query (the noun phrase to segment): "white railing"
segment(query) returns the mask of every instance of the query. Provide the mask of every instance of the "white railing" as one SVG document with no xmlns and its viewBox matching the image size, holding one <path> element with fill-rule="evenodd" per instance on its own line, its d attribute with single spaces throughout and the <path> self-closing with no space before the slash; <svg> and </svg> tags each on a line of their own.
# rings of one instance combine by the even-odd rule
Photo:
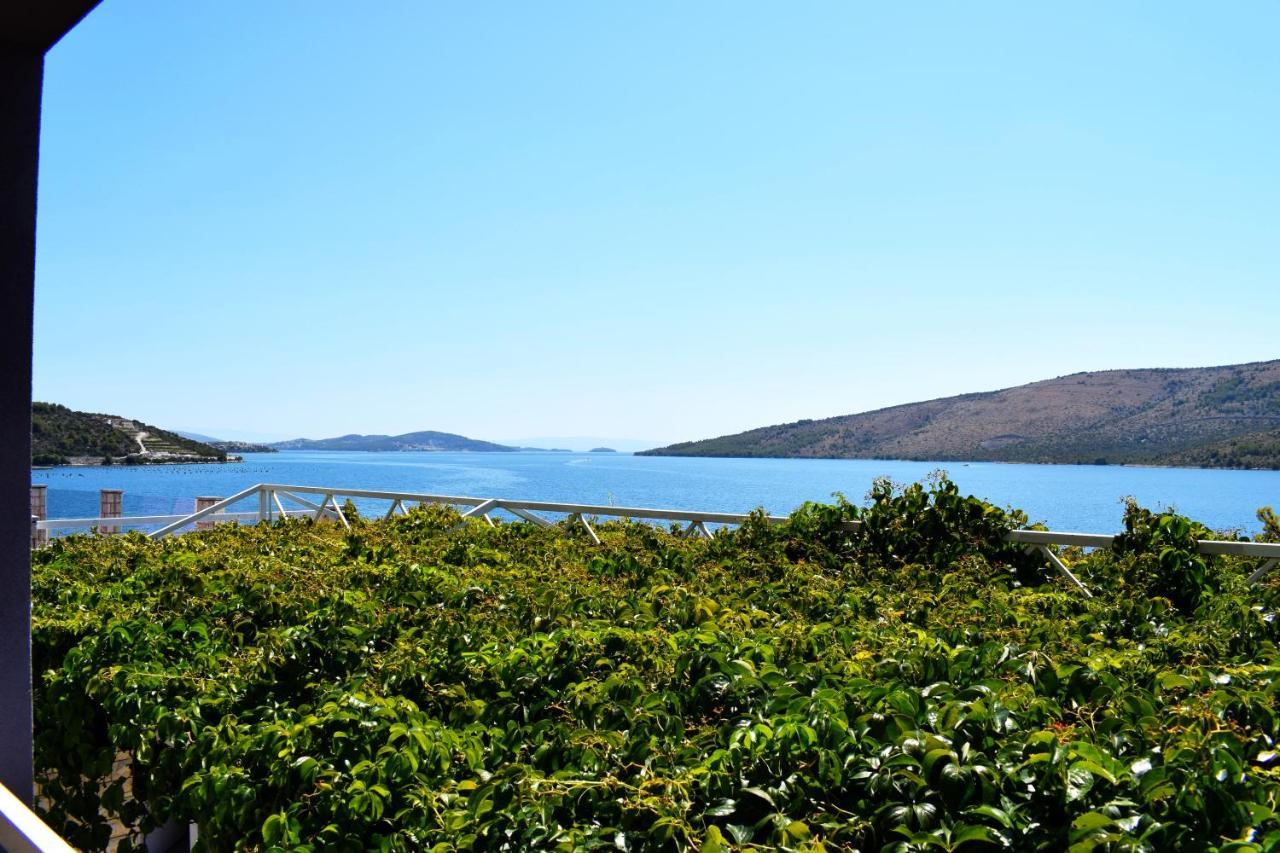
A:
<svg viewBox="0 0 1280 853">
<path fill-rule="evenodd" d="M 521 520 L 546 527 L 556 523 L 538 513 L 551 513 L 566 516 L 583 526 L 594 542 L 601 543 L 590 518 L 636 519 L 685 523 L 685 535 L 713 536 L 707 524 L 740 525 L 751 516 L 747 514 L 566 503 L 275 484 L 258 484 L 188 515 L 39 520 L 35 525 L 42 530 L 162 526 L 148 534 L 155 539 L 165 537 L 200 522 L 247 521 L 269 523 L 285 517 L 308 517 L 333 520 L 349 527 L 338 500 L 349 498 L 390 502 L 385 517 L 407 513 L 410 505 L 447 505 L 463 508 L 462 518 L 477 518 L 494 525 L 493 513 L 505 511 Z M 1007 540 L 1024 546 L 1028 552 L 1038 552 L 1086 596 L 1092 595 L 1050 546 L 1109 548 L 1115 543 L 1116 535 L 1019 529 L 1009 532 Z M 1280 563 L 1280 544 L 1225 540 L 1197 540 L 1199 553 L 1257 558 L 1264 561 L 1248 580 L 1254 584 Z M 256 498 L 255 511 L 230 511 L 234 505 Z M 783 523 L 788 517 L 768 515 L 762 517 L 769 524 Z M 861 523 L 849 520 L 844 527 L 855 531 Z"/>
<path fill-rule="evenodd" d="M 0 783 L 0 849 L 12 853 L 73 853 L 73 849 L 20 799 Z"/>
</svg>

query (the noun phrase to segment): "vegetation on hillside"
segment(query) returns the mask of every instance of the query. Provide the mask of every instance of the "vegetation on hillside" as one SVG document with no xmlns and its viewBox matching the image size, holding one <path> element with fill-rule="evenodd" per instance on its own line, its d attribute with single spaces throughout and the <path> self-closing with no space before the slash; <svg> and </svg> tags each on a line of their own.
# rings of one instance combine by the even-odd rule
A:
<svg viewBox="0 0 1280 853">
<path fill-rule="evenodd" d="M 75 411 L 59 404 L 32 402 L 32 462 L 37 465 L 65 464 L 69 458 L 82 456 L 103 457 L 122 457 L 138 451 L 138 445 L 127 434 L 110 426 L 106 421 L 88 414 Z"/>
<path fill-rule="evenodd" d="M 685 442 L 645 452 L 654 455 L 865 458 L 1103 464 L 1148 464 L 1280 468 L 1280 360 L 1222 367 L 1170 370 L 1129 370 L 1082 373 L 994 392 L 962 395 L 853 415 L 771 426 L 706 440 Z"/>
<path fill-rule="evenodd" d="M 760 517 L 704 541 L 625 521 L 598 525 L 599 546 L 577 525 L 484 524 L 438 506 L 345 529 L 309 520 L 243 528 L 231 525 L 158 542 L 139 536 L 62 538 L 34 557 L 37 754 L 46 817 L 77 846 L 100 848 L 109 832 L 100 808 L 140 831 L 170 819 L 198 823 L 201 850 L 748 850 L 1260 850 L 1280 847 L 1277 715 L 1280 586 L 1246 586 L 1252 563 L 1197 554 L 1193 540 L 1212 534 L 1188 519 L 1128 507 L 1125 534 L 1115 551 L 1063 554 L 1097 597 L 1090 600 L 1002 536 L 1026 518 L 959 494 L 947 480 L 901 489 L 877 483 L 868 505 L 807 505 L 777 527 Z M 135 802 L 107 775 L 119 752 L 130 756 Z M 1271 536 L 1280 536 L 1274 514 L 1261 514 Z"/>
<path fill-rule="evenodd" d="M 1280 429 L 1251 433 L 1222 440 L 1191 449 L 1171 454 L 1165 460 L 1167 464 L 1195 467 L 1251 468 L 1280 468 Z"/>
<path fill-rule="evenodd" d="M 146 434 L 145 445 L 148 452 L 143 453 L 135 435 L 111 422 L 124 420 L 117 416 L 79 412 L 58 404 L 32 402 L 32 465 L 64 465 L 72 458 L 92 458 L 136 464 L 157 461 L 165 455 L 201 457 L 214 461 L 225 459 L 225 451 L 162 429 L 135 421 L 138 431 Z"/>
</svg>

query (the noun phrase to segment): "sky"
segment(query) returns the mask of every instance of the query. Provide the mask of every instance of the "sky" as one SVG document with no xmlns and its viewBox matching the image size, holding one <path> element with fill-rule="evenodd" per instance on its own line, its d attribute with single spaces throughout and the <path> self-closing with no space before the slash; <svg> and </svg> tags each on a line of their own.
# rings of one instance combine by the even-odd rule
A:
<svg viewBox="0 0 1280 853">
<path fill-rule="evenodd" d="M 107 0 L 48 54 L 42 119 L 34 370 L 34 398 L 229 438 L 275 438 L 438 429 L 485 439 L 586 434 L 666 443 L 1012 385 L 1085 370 L 1213 365 L 1280 358 L 1280 3 L 990 3 L 504 3 Z"/>
</svg>

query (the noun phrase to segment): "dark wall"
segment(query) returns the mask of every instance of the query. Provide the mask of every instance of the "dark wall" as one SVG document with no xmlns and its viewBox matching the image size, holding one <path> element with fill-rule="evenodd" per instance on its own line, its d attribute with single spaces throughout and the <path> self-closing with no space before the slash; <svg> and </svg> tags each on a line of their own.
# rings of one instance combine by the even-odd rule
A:
<svg viewBox="0 0 1280 853">
<path fill-rule="evenodd" d="M 0 2 L 0 783 L 27 802 L 33 801 L 30 556 L 29 489 L 30 485 L 32 317 L 35 255 L 37 176 L 44 53 L 98 4 L 99 0 L 37 0 L 22 2 Z"/>
<path fill-rule="evenodd" d="M 0 43 L 0 782 L 24 800 L 32 799 L 32 728 L 31 723 L 29 514 L 32 309 L 35 254 L 35 224 L 40 105 L 44 50 Z"/>
</svg>

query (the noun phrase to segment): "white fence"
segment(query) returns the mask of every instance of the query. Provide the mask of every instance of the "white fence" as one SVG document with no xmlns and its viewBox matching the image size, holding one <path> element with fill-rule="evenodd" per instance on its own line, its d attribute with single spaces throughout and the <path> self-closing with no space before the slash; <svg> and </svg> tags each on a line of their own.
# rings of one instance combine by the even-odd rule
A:
<svg viewBox="0 0 1280 853">
<path fill-rule="evenodd" d="M 73 853 L 73 849 L 32 811 L 22 800 L 11 792 L 4 785 L 0 785 L 0 849 L 12 853 Z"/>
<path fill-rule="evenodd" d="M 270 522 L 287 517 L 327 518 L 349 527 L 338 500 L 347 498 L 388 502 L 386 517 L 407 513 L 411 505 L 450 505 L 462 509 L 463 518 L 478 518 L 495 525 L 493 514 L 504 511 L 526 522 L 548 527 L 555 522 L 538 513 L 549 513 L 570 517 L 583 526 L 595 543 L 601 542 L 590 522 L 594 517 L 683 523 L 687 535 L 713 536 L 707 524 L 740 525 L 751 516 L 747 514 L 516 500 L 355 489 L 272 484 L 258 484 L 191 514 L 181 515 L 33 520 L 33 529 L 48 531 L 75 529 L 160 526 L 148 535 L 159 539 L 201 522 Z M 1007 540 L 1039 552 L 1086 596 L 1092 595 L 1050 546 L 1110 548 L 1117 537 L 1113 535 L 1020 529 L 1009 532 Z M 1257 558 L 1264 561 L 1248 579 L 1254 584 L 1280 562 L 1280 544 L 1225 540 L 1198 540 L 1199 553 Z M 232 507 L 250 501 L 256 502 L 255 509 L 234 511 Z M 769 524 L 786 522 L 786 516 L 763 516 Z M 857 530 L 859 521 L 845 522 L 847 529 Z"/>
</svg>

